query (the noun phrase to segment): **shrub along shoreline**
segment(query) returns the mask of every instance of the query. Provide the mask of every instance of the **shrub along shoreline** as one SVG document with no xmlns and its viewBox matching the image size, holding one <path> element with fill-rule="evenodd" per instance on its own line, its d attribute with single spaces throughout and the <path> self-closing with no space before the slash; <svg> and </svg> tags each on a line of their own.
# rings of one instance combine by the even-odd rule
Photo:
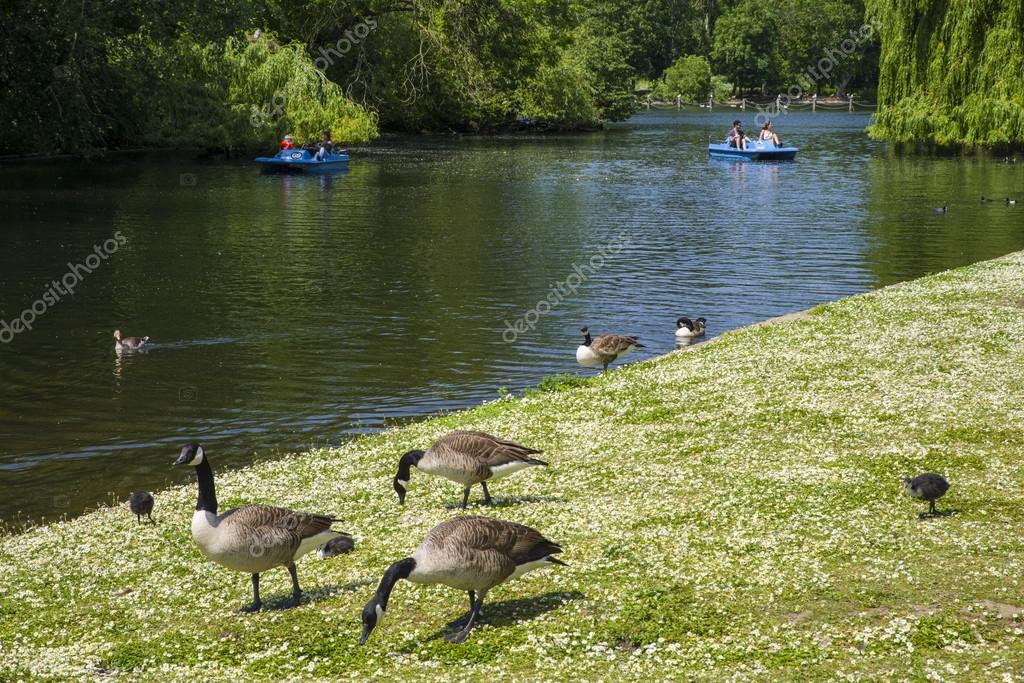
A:
<svg viewBox="0 0 1024 683">
<path fill-rule="evenodd" d="M 1024 676 L 1024 467 L 1020 458 L 1024 441 L 1024 256 L 1023 252 L 817 307 L 794 320 L 734 331 L 698 348 L 615 370 L 566 388 L 492 403 L 357 440 L 344 446 L 257 464 L 239 471 L 217 471 L 217 448 L 209 449 L 222 509 L 253 501 L 336 514 L 356 539 L 355 553 L 323 561 L 310 554 L 298 564 L 306 596 L 298 609 L 246 615 L 232 613 L 251 597 L 248 577 L 204 562 L 188 535 L 196 488 L 192 473 L 181 472 L 183 485 L 156 494 L 155 526 L 139 525 L 123 504 L 0 540 L 0 680 L 463 680 L 783 680 L 1011 680 Z M 390 483 L 400 455 L 454 428 L 480 429 L 542 449 L 551 466 L 523 472 L 493 485 L 494 508 L 471 507 L 470 511 L 529 524 L 563 546 L 567 566 L 541 570 L 491 591 L 483 623 L 462 646 L 444 643 L 445 624 L 464 612 L 465 595 L 452 589 L 398 584 L 386 616 L 366 646 L 358 647 L 360 609 L 389 563 L 412 552 L 430 526 L 460 513 L 458 486 L 414 472 L 406 505 L 400 509 Z M 919 521 L 924 506 L 905 497 L 898 479 L 924 471 L 945 473 L 953 487 L 939 505 L 954 514 Z M 263 575 L 263 599 L 272 604 L 288 597 L 290 582 L 284 569 Z"/>
</svg>

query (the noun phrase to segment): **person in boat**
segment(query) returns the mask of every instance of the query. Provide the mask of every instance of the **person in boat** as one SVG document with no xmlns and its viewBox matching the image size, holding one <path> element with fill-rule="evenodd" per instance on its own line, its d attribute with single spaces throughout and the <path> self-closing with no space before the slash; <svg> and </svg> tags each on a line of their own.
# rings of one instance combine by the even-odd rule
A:
<svg viewBox="0 0 1024 683">
<path fill-rule="evenodd" d="M 759 135 L 759 141 L 771 141 L 775 147 L 781 147 L 779 138 L 775 132 L 774 127 L 770 120 L 763 125 Z"/>
<path fill-rule="evenodd" d="M 295 149 L 294 138 L 291 134 L 286 134 L 280 144 L 280 150 L 291 150 Z"/>
<path fill-rule="evenodd" d="M 315 157 L 316 161 L 321 161 L 325 159 L 327 154 L 333 152 L 333 142 L 331 138 L 331 130 L 324 130 L 323 137 L 319 145 Z"/>
<path fill-rule="evenodd" d="M 742 128 L 741 120 L 735 120 L 733 123 L 733 127 L 729 131 L 727 139 L 728 145 L 740 149 L 746 149 L 746 144 L 749 140 Z"/>
</svg>

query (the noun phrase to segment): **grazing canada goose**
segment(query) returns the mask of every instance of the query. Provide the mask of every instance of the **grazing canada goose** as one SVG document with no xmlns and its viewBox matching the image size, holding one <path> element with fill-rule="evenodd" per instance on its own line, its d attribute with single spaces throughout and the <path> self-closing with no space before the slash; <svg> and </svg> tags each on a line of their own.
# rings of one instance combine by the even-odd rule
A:
<svg viewBox="0 0 1024 683">
<path fill-rule="evenodd" d="M 590 335 L 588 327 L 582 327 L 581 332 L 584 336 L 584 343 L 577 348 L 576 357 L 579 364 L 585 367 L 594 367 L 598 365 L 603 365 L 603 369 L 607 370 L 608 365 L 615 360 L 636 348 L 645 348 L 638 341 L 636 337 L 620 335 L 601 335 L 595 338 Z"/>
<path fill-rule="evenodd" d="M 349 553 L 354 549 L 354 540 L 349 536 L 340 536 L 333 539 L 317 550 L 317 556 L 321 559 L 325 559 L 336 556 Z"/>
<path fill-rule="evenodd" d="M 259 593 L 259 574 L 279 566 L 287 567 L 294 589 L 291 597 L 281 608 L 295 607 L 300 602 L 301 594 L 294 561 L 314 549 L 347 534 L 331 529 L 331 524 L 339 520 L 325 515 L 314 515 L 266 505 L 249 505 L 229 510 L 219 516 L 211 465 L 202 446 L 193 443 L 184 446 L 174 464 L 196 467 L 198 482 L 198 498 L 192 522 L 192 537 L 203 554 L 209 559 L 229 569 L 251 573 L 253 588 L 253 603 L 239 611 L 250 612 L 259 610 L 262 605 Z"/>
<path fill-rule="evenodd" d="M 1008 205 L 1014 205 L 1018 204 L 1016 199 L 1006 198 L 1005 203 Z"/>
<path fill-rule="evenodd" d="M 471 487 L 478 483 L 482 486 L 486 504 L 491 504 L 492 500 L 487 487 L 487 481 L 503 478 L 525 468 L 533 466 L 547 466 L 547 462 L 531 457 L 542 452 L 511 441 L 503 440 L 480 431 L 453 431 L 439 439 L 426 451 L 413 450 L 404 454 L 400 460 L 398 471 L 392 483 L 403 505 L 413 465 L 425 473 L 444 477 L 464 486 L 463 510 L 467 507 Z"/>
<path fill-rule="evenodd" d="M 429 531 L 420 546 L 411 556 L 394 563 L 385 572 L 375 594 L 362 611 L 363 630 L 359 643 L 364 644 L 385 613 L 394 586 L 401 578 L 420 584 L 441 584 L 469 592 L 470 607 L 461 630 L 445 637 L 446 642 L 462 643 L 474 625 L 488 591 L 497 585 L 548 564 L 566 565 L 552 555 L 562 552 L 562 548 L 531 528 L 520 524 L 478 516 L 462 516 L 439 524 Z"/>
<path fill-rule="evenodd" d="M 131 512 L 137 516 L 137 521 L 142 522 L 142 516 L 147 516 L 151 523 L 155 523 L 151 515 L 154 505 L 154 498 L 149 492 L 143 491 L 137 491 L 132 494 L 129 501 L 129 505 Z"/>
<path fill-rule="evenodd" d="M 935 209 L 932 210 L 936 213 L 944 214 L 948 212 L 948 207 L 944 205 L 945 206 L 933 208 Z"/>
<path fill-rule="evenodd" d="M 929 501 L 929 515 L 937 515 L 935 502 L 945 494 L 949 488 L 949 483 L 943 476 L 932 473 L 925 473 L 912 478 L 904 478 L 903 482 L 906 492 L 912 497 Z"/>
<path fill-rule="evenodd" d="M 693 321 L 686 317 L 680 317 L 677 321 L 677 328 L 674 336 L 688 338 L 699 337 L 705 335 L 706 323 L 706 318 L 700 317 Z"/>
<path fill-rule="evenodd" d="M 149 336 L 141 337 L 122 337 L 120 330 L 115 330 L 113 334 L 115 341 L 115 350 L 118 351 L 128 350 L 129 351 L 141 349 L 149 340 Z"/>
</svg>

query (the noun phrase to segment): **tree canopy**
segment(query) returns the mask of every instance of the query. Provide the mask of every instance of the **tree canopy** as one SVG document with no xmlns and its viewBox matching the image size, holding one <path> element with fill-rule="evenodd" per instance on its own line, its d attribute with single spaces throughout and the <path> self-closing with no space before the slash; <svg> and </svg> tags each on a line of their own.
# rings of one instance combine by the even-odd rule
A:
<svg viewBox="0 0 1024 683">
<path fill-rule="evenodd" d="M 561 129 L 589 128 L 627 117 L 638 107 L 634 91 L 639 79 L 654 80 L 656 93 L 699 94 L 724 88 L 765 95 L 790 85 L 863 20 L 863 0 L 781 0 L 770 5 L 749 0 L 219 0 L 216 4 L 177 0 L 82 0 L 77 3 L 45 3 L 40 0 L 7 0 L 0 9 L 0 103 L 9 123 L 0 133 L 0 152 L 80 150 L 129 145 L 203 146 L 227 149 L 266 145 L 285 132 L 312 137 L 329 128 L 337 141 L 364 142 L 383 129 L 481 131 L 536 124 Z M 872 45 L 865 45 L 812 86 L 819 91 L 874 87 Z"/>
<path fill-rule="evenodd" d="M 879 89 L 879 111 L 875 125 L 869 130 L 875 137 L 905 142 L 957 145 L 1016 146 L 1024 144 L 1024 84 L 1019 75 L 1024 72 L 1024 0 L 920 0 L 912 4 L 869 0 L 868 6 L 882 35 Z"/>
</svg>

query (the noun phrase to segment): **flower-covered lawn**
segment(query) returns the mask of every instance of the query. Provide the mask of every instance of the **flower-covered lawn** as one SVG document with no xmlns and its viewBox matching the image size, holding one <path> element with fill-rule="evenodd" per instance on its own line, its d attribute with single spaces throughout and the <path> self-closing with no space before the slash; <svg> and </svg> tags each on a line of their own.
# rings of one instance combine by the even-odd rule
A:
<svg viewBox="0 0 1024 683">
<path fill-rule="evenodd" d="M 345 680 L 614 681 L 669 680 L 1024 680 L 1024 254 L 1013 255 L 819 307 L 800 319 L 735 331 L 697 348 L 581 381 L 546 382 L 543 390 L 320 450 L 235 471 L 217 470 L 217 450 L 209 449 L 222 509 L 256 501 L 339 516 L 358 542 L 353 554 L 322 560 L 310 554 L 298 563 L 306 598 L 296 610 L 235 614 L 252 597 L 249 578 L 204 561 L 190 539 L 195 475 L 183 470 L 181 487 L 155 493 L 157 526 L 138 525 L 125 504 L 0 539 L 0 680 L 289 681 Z M 533 468 L 491 486 L 497 505 L 487 510 L 474 488 L 470 511 L 530 524 L 564 547 L 567 566 L 542 569 L 490 592 L 481 625 L 462 646 L 444 643 L 445 624 L 465 612 L 466 596 L 452 589 L 399 583 L 382 623 L 361 648 L 359 613 L 388 564 L 412 552 L 430 526 L 459 513 L 460 487 L 413 471 L 407 504 L 400 508 L 390 482 L 401 454 L 457 427 L 484 430 L 544 450 L 549 468 Z M 950 514 L 921 520 L 926 504 L 906 498 L 899 479 L 926 471 L 943 473 L 953 485 L 938 507 Z M 289 596 L 289 575 L 281 568 L 263 576 L 262 595 L 271 604 Z"/>
</svg>

